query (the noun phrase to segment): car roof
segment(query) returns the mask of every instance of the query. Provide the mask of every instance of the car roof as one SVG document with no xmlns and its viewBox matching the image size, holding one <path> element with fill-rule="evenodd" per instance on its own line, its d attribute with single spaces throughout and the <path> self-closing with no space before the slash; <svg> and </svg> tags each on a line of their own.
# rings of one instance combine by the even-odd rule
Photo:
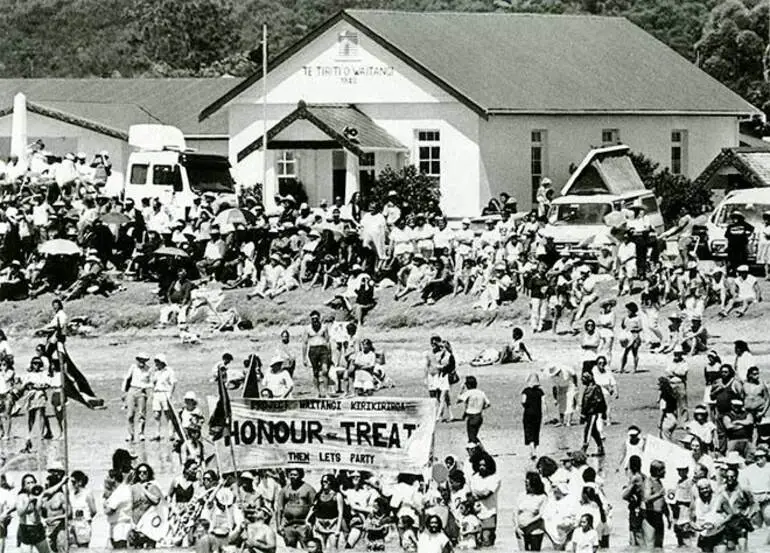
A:
<svg viewBox="0 0 770 553">
<path fill-rule="evenodd" d="M 770 187 L 764 187 L 760 188 L 754 188 L 738 190 L 734 191 L 724 198 L 720 205 L 740 204 L 749 203 L 770 203 Z"/>
</svg>

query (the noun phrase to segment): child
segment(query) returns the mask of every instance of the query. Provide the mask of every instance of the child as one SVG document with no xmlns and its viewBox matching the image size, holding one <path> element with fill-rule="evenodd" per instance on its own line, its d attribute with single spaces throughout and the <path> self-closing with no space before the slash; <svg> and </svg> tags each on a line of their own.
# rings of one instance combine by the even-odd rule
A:
<svg viewBox="0 0 770 553">
<path fill-rule="evenodd" d="M 683 547 L 688 545 L 687 540 L 691 535 L 689 528 L 691 524 L 691 507 L 693 499 L 693 490 L 694 484 L 693 480 L 688 477 L 689 467 L 687 463 L 676 466 L 679 479 L 673 491 L 673 496 L 671 504 L 671 512 L 674 522 L 673 527 L 674 533 L 677 539 L 678 547 Z"/>
<path fill-rule="evenodd" d="M 458 524 L 460 531 L 460 535 L 458 544 L 458 548 L 463 550 L 476 549 L 479 547 L 479 538 L 481 531 L 481 522 L 476 513 L 478 511 L 475 500 L 466 500 L 460 504 L 460 517 Z"/>
<path fill-rule="evenodd" d="M 599 546 L 599 540 L 597 532 L 593 527 L 594 522 L 592 514 L 586 513 L 581 516 L 579 523 L 579 527 L 574 531 L 572 538 L 572 553 L 596 553 Z"/>
<path fill-rule="evenodd" d="M 384 551 L 385 547 L 385 539 L 388 533 L 391 522 L 391 518 L 389 514 L 389 504 L 388 500 L 382 497 L 377 497 L 374 502 L 373 511 L 365 523 L 366 535 L 367 551 Z"/>
<path fill-rule="evenodd" d="M 714 451 L 714 440 L 716 433 L 716 427 L 714 423 L 708 419 L 708 409 L 703 405 L 698 405 L 694 410 L 693 415 L 693 419 L 688 422 L 685 427 L 687 431 L 700 440 L 706 453 L 710 453 Z"/>
<path fill-rule="evenodd" d="M 524 334 L 522 329 L 519 327 L 515 327 L 512 331 L 512 343 L 504 347 L 500 360 L 500 364 L 515 363 L 523 362 L 525 356 L 531 363 L 532 357 L 523 341 Z"/>
</svg>

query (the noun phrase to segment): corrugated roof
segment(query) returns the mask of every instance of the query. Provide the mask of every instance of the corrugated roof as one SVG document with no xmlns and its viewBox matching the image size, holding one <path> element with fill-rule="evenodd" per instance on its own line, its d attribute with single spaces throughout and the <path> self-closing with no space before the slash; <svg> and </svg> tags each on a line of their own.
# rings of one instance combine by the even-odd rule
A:
<svg viewBox="0 0 770 553">
<path fill-rule="evenodd" d="M 22 91 L 27 97 L 28 101 L 47 106 L 127 132 L 130 124 L 160 122 L 178 127 L 187 135 L 228 135 L 228 123 L 226 113 L 218 114 L 203 122 L 198 121 L 197 114 L 201 109 L 233 87 L 237 80 L 222 78 L 181 78 L 177 79 L 0 79 L 0 106 L 12 106 L 14 95 Z"/>
<path fill-rule="evenodd" d="M 739 152 L 734 155 L 745 164 L 747 168 L 753 172 L 762 182 L 764 186 L 770 186 L 770 151 Z"/>
<path fill-rule="evenodd" d="M 307 104 L 301 101 L 297 108 L 269 129 L 267 134 L 269 148 L 273 139 L 282 131 L 298 120 L 307 120 L 322 131 L 340 147 L 343 147 L 358 155 L 366 151 L 382 149 L 402 151 L 406 151 L 407 147 L 377 124 L 369 117 L 353 105 L 319 104 Z M 237 156 L 238 162 L 262 147 L 262 135 L 240 151 Z"/>
<path fill-rule="evenodd" d="M 705 185 L 710 183 L 711 179 L 726 167 L 732 167 L 753 187 L 763 187 L 770 186 L 770 143 L 758 148 L 751 147 L 723 148 L 720 154 L 716 156 L 697 178 L 694 182 L 697 185 Z"/>
<path fill-rule="evenodd" d="M 623 18 L 584 16 L 559 16 L 526 14 L 438 13 L 420 13 L 348 10 L 349 15 L 445 80 L 465 95 L 490 111 L 501 110 L 515 112 L 648 111 L 754 113 L 756 108 L 643 30 Z"/>
<path fill-rule="evenodd" d="M 339 21 L 346 21 L 482 116 L 499 113 L 662 113 L 759 114 L 759 110 L 646 32 L 623 18 L 563 15 L 346 10 L 329 19 L 271 61 L 269 71 L 286 62 Z M 200 119 L 205 120 L 261 78 L 261 68 L 201 111 Z"/>
</svg>

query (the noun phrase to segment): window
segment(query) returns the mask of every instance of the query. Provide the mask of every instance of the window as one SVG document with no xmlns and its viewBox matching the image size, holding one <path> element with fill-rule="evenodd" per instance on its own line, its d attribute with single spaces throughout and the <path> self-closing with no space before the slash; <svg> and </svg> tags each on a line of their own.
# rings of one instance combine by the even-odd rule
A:
<svg viewBox="0 0 770 553">
<path fill-rule="evenodd" d="M 437 130 L 422 130 L 417 132 L 418 167 L 420 172 L 436 178 L 440 177 L 440 132 Z"/>
<path fill-rule="evenodd" d="M 619 129 L 602 129 L 602 146 L 608 146 L 615 145 L 620 143 L 620 136 Z"/>
<path fill-rule="evenodd" d="M 670 168 L 672 173 L 678 175 L 686 175 L 687 171 L 687 131 L 683 130 L 674 130 L 671 134 L 671 163 Z"/>
<path fill-rule="evenodd" d="M 277 161 L 277 176 L 279 193 L 283 195 L 289 192 L 285 191 L 292 187 L 294 182 L 297 180 L 298 170 L 298 159 L 296 155 L 293 151 L 282 151 Z"/>
<path fill-rule="evenodd" d="M 531 135 L 531 185 L 532 201 L 534 202 L 536 198 L 536 194 L 541 180 L 547 173 L 547 131 L 543 130 L 532 130 Z"/>
<path fill-rule="evenodd" d="M 149 166 L 146 164 L 138 164 L 136 165 L 132 165 L 130 174 L 130 178 L 129 183 L 136 185 L 143 185 L 147 183 L 147 179 Z"/>
<path fill-rule="evenodd" d="M 343 31 L 338 36 L 338 57 L 342 59 L 356 59 L 358 56 L 359 37 L 357 32 L 351 31 Z"/>
<path fill-rule="evenodd" d="M 171 186 L 175 183 L 174 171 L 174 167 L 170 165 L 153 165 L 153 171 L 152 184 L 154 185 Z"/>
</svg>

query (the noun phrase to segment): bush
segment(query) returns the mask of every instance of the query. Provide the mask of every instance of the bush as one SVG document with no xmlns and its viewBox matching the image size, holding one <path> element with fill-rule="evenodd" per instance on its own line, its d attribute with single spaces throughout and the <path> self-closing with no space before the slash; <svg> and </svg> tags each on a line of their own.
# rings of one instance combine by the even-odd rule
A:
<svg viewBox="0 0 770 553">
<path fill-rule="evenodd" d="M 710 190 L 703 184 L 696 185 L 686 177 L 672 174 L 668 168 L 661 169 L 659 164 L 639 153 L 631 153 L 630 157 L 646 188 L 652 190 L 659 199 L 661 212 L 667 225 L 678 220 L 682 208 L 686 206 L 691 213 L 700 213 L 704 206 L 709 206 L 711 202 L 710 197 Z"/>
<path fill-rule="evenodd" d="M 409 165 L 397 171 L 388 166 L 380 174 L 373 185 L 366 200 L 375 201 L 380 207 L 385 204 L 389 192 L 394 191 L 398 194 L 400 201 L 407 206 L 409 211 L 415 213 L 431 213 L 439 211 L 440 195 L 440 188 L 438 179 L 420 173 L 414 165 Z"/>
</svg>

